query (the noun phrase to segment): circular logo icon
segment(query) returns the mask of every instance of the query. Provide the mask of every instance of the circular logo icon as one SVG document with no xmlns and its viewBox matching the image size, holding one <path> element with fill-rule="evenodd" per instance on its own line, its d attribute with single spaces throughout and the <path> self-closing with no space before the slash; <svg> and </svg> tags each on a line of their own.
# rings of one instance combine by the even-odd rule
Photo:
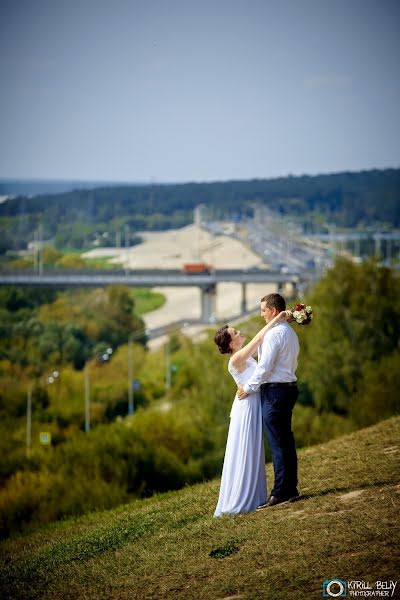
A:
<svg viewBox="0 0 400 600">
<path fill-rule="evenodd" d="M 342 582 L 342 581 L 333 579 L 329 582 L 326 587 L 326 592 L 332 597 L 338 597 L 344 595 L 345 591 L 345 588 Z M 337 591 L 337 590 L 339 586 L 339 591 Z"/>
</svg>

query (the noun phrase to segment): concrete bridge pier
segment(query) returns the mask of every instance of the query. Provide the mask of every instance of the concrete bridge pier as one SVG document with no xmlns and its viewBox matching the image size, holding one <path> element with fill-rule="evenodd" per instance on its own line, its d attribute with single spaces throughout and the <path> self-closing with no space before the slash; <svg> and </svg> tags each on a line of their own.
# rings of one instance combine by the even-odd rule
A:
<svg viewBox="0 0 400 600">
<path fill-rule="evenodd" d="M 205 323 L 215 323 L 216 319 L 216 284 L 211 284 L 206 287 L 201 287 L 201 321 Z"/>
<path fill-rule="evenodd" d="M 297 280 L 289 280 L 285 282 L 281 282 L 277 284 L 277 293 L 281 294 L 285 298 L 288 300 L 291 300 L 298 297 L 299 291 L 299 286 Z"/>
<path fill-rule="evenodd" d="M 378 235 L 376 235 L 372 237 L 374 237 L 375 245 L 375 255 L 377 258 L 381 258 L 382 254 L 382 246 L 381 241 L 382 243 L 381 237 Z"/>
<path fill-rule="evenodd" d="M 357 257 L 361 257 L 361 240 L 359 237 L 355 239 L 355 254 Z"/>
<path fill-rule="evenodd" d="M 243 314 L 247 312 L 247 304 L 246 287 L 246 283 L 242 283 L 241 285 L 242 289 L 241 308 L 241 313 Z"/>
<path fill-rule="evenodd" d="M 280 281 L 277 285 L 277 293 L 281 295 L 285 295 L 284 294 L 285 283 L 281 282 Z"/>
<path fill-rule="evenodd" d="M 289 285 L 288 299 L 294 299 L 298 297 L 298 289 L 297 282 L 295 281 L 291 281 Z"/>
<path fill-rule="evenodd" d="M 389 238 L 387 241 L 386 239 L 386 259 L 390 264 L 392 257 L 392 242 Z"/>
</svg>

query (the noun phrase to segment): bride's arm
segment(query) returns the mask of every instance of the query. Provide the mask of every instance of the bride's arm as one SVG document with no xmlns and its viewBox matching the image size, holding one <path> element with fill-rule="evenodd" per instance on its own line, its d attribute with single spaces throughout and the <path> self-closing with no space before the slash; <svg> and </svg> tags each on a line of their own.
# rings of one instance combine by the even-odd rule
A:
<svg viewBox="0 0 400 600">
<path fill-rule="evenodd" d="M 291 311 L 282 311 L 277 315 L 259 331 L 247 345 L 243 348 L 235 353 L 231 360 L 232 366 L 237 369 L 250 357 L 252 356 L 261 344 L 265 334 L 268 330 L 275 326 L 278 322 L 287 321 L 291 315 Z"/>
</svg>

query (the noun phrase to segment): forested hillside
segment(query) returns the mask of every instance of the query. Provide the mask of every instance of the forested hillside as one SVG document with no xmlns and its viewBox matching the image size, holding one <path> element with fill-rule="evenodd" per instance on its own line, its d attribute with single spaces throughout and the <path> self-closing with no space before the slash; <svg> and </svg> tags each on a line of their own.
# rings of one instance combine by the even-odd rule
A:
<svg viewBox="0 0 400 600">
<path fill-rule="evenodd" d="M 57 247 L 83 247 L 95 232 L 109 234 L 104 239 L 104 245 L 115 245 L 115 231 L 129 225 L 131 232 L 143 230 L 159 230 L 182 226 L 192 221 L 194 207 L 200 203 L 211 209 L 214 218 L 252 215 L 254 203 L 266 205 L 284 214 L 308 216 L 309 220 L 321 222 L 328 221 L 344 227 L 369 226 L 400 226 L 400 168 L 313 176 L 291 176 L 267 180 L 233 181 L 224 182 L 112 187 L 35 196 L 31 198 L 20 196 L 0 204 L 0 225 L 5 234 L 1 244 L 2 250 L 24 248 L 28 240 L 33 238 L 33 232 L 41 221 L 45 239 L 54 239 Z"/>
</svg>

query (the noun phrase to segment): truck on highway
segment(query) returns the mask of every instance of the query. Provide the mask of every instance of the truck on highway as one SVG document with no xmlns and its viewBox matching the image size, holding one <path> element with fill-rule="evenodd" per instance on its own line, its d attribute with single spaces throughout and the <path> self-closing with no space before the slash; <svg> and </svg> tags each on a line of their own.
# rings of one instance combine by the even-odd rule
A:
<svg viewBox="0 0 400 600">
<path fill-rule="evenodd" d="M 198 262 L 200 263 L 187 263 L 183 264 L 182 271 L 188 274 L 210 274 L 214 271 L 214 267 L 212 265 L 204 263 Z"/>
</svg>

